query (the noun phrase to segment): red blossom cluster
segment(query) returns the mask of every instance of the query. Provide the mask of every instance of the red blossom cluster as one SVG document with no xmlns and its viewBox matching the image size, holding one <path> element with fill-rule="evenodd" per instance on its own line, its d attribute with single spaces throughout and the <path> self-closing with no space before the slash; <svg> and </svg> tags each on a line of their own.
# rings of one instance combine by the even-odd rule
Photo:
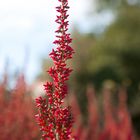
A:
<svg viewBox="0 0 140 140">
<path fill-rule="evenodd" d="M 7 73 L 5 73 L 3 81 L 0 84 L 0 140 L 36 140 L 40 138 L 40 132 L 38 131 L 36 122 L 34 120 L 34 116 L 35 112 L 36 112 L 34 108 L 34 104 L 31 96 L 27 90 L 27 86 L 24 79 L 24 76 L 22 75 L 19 76 L 17 81 L 16 88 L 15 86 L 14 90 L 10 90 L 7 88 L 8 82 Z"/>
<path fill-rule="evenodd" d="M 77 140 L 135 140 L 134 135 L 131 123 L 131 120 L 130 115 L 127 108 L 127 102 L 126 104 L 127 96 L 126 91 L 125 89 L 121 89 L 118 93 L 118 105 L 114 108 L 112 102 L 111 104 L 112 99 L 111 96 L 113 93 L 108 89 L 104 89 L 103 92 L 103 112 L 100 112 L 96 96 L 95 95 L 95 91 L 90 87 L 87 92 L 88 106 L 87 105 L 88 111 L 87 125 L 83 124 L 82 117 L 77 101 L 74 95 L 72 97 L 71 96 L 72 100 L 73 113 L 75 117 L 75 125 L 73 131 L 74 135 L 76 136 Z"/>
<path fill-rule="evenodd" d="M 57 35 L 56 34 L 56 39 L 53 43 L 57 46 L 57 48 L 52 50 L 51 54 L 50 52 L 50 57 L 51 57 L 54 63 L 54 67 L 53 65 L 48 71 L 49 75 L 51 76 L 53 80 L 52 82 L 48 82 L 44 85 L 46 93 L 46 97 L 40 97 L 36 99 L 37 106 L 39 111 L 39 113 L 36 117 L 42 131 L 43 135 L 42 135 L 45 140 L 66 140 L 71 139 L 71 129 L 73 120 L 70 111 L 70 107 L 64 107 L 63 104 L 63 100 L 66 96 L 68 92 L 66 81 L 69 79 L 69 76 L 72 70 L 68 67 L 66 63 L 68 59 L 71 59 L 74 52 L 70 45 L 72 41 L 72 40 L 69 33 L 67 33 L 68 29 L 68 23 L 67 19 L 69 15 L 68 16 L 67 12 L 69 8 L 68 4 L 68 0 L 58 0 L 60 4 L 60 5 L 56 7 L 56 10 L 59 14 L 56 19 L 55 22 L 59 24 L 59 28 L 55 31 Z"/>
</svg>

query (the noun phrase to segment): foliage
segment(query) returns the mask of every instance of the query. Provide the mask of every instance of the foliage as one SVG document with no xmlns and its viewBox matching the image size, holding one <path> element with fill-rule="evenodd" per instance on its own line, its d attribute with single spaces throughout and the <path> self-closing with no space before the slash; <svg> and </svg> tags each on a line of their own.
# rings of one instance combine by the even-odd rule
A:
<svg viewBox="0 0 140 140">
<path fill-rule="evenodd" d="M 119 84 L 124 84 L 128 86 L 129 90 L 131 93 L 135 93 L 135 96 L 139 91 L 139 79 L 140 79 L 139 75 L 140 67 L 139 63 L 140 59 L 140 40 L 139 36 L 140 32 L 140 20 L 139 16 L 140 14 L 140 10 L 139 6 L 129 6 L 119 11 L 115 21 L 110 25 L 102 35 L 97 37 L 91 34 L 87 35 L 81 35 L 77 33 L 74 34 L 74 38 L 76 38 L 74 42 L 74 45 L 76 49 L 77 53 L 73 62 L 74 67 L 78 67 L 75 72 L 73 76 L 75 79 L 75 87 L 79 89 L 76 90 L 78 91 L 85 85 L 91 82 L 94 83 L 96 88 L 99 89 L 101 88 L 103 81 L 108 80 L 106 79 L 111 79 L 118 83 Z"/>
<path fill-rule="evenodd" d="M 102 10 L 111 9 L 113 11 L 117 11 L 115 10 L 121 9 L 128 6 L 135 5 L 140 5 L 140 1 L 138 0 L 91 0 L 95 3 L 96 3 L 97 6 L 96 6 L 98 10 Z"/>
</svg>

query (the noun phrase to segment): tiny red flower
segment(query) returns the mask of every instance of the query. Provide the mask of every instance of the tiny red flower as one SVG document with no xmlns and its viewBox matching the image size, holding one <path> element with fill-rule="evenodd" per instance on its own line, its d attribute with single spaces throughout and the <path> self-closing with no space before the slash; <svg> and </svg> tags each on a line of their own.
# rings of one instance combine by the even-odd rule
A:
<svg viewBox="0 0 140 140">
<path fill-rule="evenodd" d="M 67 67 L 66 60 L 71 59 L 74 52 L 70 45 L 72 41 L 72 40 L 69 33 L 67 33 L 69 22 L 70 21 L 67 21 L 68 16 L 67 12 L 69 8 L 68 4 L 68 0 L 58 0 L 60 3 L 60 5 L 56 7 L 56 11 L 60 14 L 56 16 L 58 18 L 54 21 L 59 24 L 58 29 L 54 32 L 57 33 L 56 38 L 57 39 L 53 42 L 57 47 L 58 48 L 52 50 L 52 51 L 49 55 L 52 59 L 54 63 L 54 67 L 53 65 L 48 71 L 48 73 L 52 78 L 53 82 L 48 82 L 44 85 L 46 93 L 46 98 L 44 98 L 40 97 L 36 99 L 36 103 L 39 111 L 39 113 L 36 117 L 42 131 L 43 135 L 42 135 L 45 140 L 67 140 L 71 138 L 71 129 L 73 121 L 70 111 L 70 107 L 63 107 L 63 100 L 68 93 L 66 82 L 69 78 L 70 74 L 73 70 L 71 68 Z"/>
</svg>

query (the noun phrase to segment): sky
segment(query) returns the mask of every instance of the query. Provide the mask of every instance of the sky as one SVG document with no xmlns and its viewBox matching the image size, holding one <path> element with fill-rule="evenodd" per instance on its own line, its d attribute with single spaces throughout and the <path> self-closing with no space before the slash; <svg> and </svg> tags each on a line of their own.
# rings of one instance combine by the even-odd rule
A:
<svg viewBox="0 0 140 140">
<path fill-rule="evenodd" d="M 10 73 L 17 71 L 24 71 L 26 75 L 28 82 L 32 81 L 41 69 L 41 62 L 42 58 L 47 58 L 49 53 L 53 47 L 52 43 L 55 35 L 54 32 L 56 30 L 57 26 L 54 21 L 56 16 L 56 12 L 54 7 L 58 5 L 57 0 L 3 0 L 5 1 L 0 0 L 0 76 L 2 75 L 7 59 L 8 61 L 8 69 Z M 96 27 L 100 23 L 108 24 L 111 18 L 111 14 L 106 14 L 103 16 L 94 15 L 93 19 L 86 19 L 88 10 L 90 4 L 85 0 L 69 0 L 70 10 L 69 9 L 70 19 L 69 17 L 70 23 L 70 27 L 72 30 L 73 25 L 77 25 L 82 32 L 89 32 L 91 25 Z M 109 20 L 104 20 L 104 18 L 107 19 Z"/>
</svg>

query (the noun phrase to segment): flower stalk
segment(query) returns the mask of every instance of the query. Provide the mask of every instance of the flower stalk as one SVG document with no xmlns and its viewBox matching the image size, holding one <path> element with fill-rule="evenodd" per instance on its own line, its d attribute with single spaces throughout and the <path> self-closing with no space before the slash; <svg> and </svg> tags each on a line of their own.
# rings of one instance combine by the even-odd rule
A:
<svg viewBox="0 0 140 140">
<path fill-rule="evenodd" d="M 43 136 L 45 140 L 67 140 L 71 139 L 71 129 L 73 120 L 71 115 L 70 108 L 71 107 L 64 107 L 63 102 L 64 99 L 68 93 L 68 90 L 66 82 L 69 78 L 70 74 L 72 71 L 72 69 L 68 67 L 66 63 L 68 59 L 71 59 L 74 52 L 70 45 L 72 41 L 72 40 L 69 33 L 67 33 L 68 29 L 68 19 L 67 21 L 68 16 L 67 12 L 69 8 L 68 4 L 68 0 L 58 0 L 60 4 L 60 5 L 55 8 L 58 13 L 57 17 L 55 21 L 59 25 L 57 30 L 55 31 L 56 35 L 56 40 L 52 43 L 57 46 L 56 49 L 53 49 L 49 56 L 51 57 L 54 63 L 54 65 L 48 70 L 48 74 L 52 77 L 52 82 L 48 82 L 44 85 L 46 93 L 46 97 L 40 97 L 36 99 L 36 101 L 39 113 L 36 117 L 39 124 L 42 132 L 43 132 Z"/>
</svg>

